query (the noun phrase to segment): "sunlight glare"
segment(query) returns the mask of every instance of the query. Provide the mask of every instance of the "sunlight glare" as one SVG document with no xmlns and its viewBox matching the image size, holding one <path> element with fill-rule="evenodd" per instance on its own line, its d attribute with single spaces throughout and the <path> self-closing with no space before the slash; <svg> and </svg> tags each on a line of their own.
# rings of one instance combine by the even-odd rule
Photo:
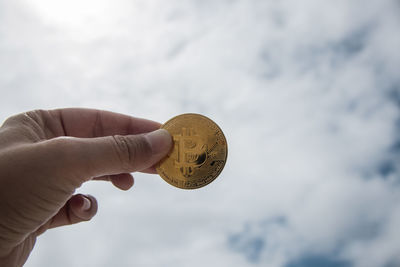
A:
<svg viewBox="0 0 400 267">
<path fill-rule="evenodd" d="M 84 32 L 96 30 L 97 31 L 106 31 L 116 24 L 124 11 L 124 1 L 94 0 L 60 0 L 56 1 L 48 0 L 39 0 L 35 1 L 26 1 L 41 20 L 47 24 L 64 29 Z"/>
</svg>

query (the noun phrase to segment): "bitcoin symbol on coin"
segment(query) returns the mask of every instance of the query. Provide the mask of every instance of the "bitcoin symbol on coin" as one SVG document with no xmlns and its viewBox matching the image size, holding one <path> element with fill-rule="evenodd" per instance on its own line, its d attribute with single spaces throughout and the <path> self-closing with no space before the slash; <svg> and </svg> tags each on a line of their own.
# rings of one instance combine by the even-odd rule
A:
<svg viewBox="0 0 400 267">
<path fill-rule="evenodd" d="M 206 117 L 198 114 L 184 114 L 173 118 L 165 123 L 161 128 L 166 129 L 170 133 L 173 138 L 174 144 L 173 148 L 166 158 L 160 161 L 156 169 L 160 176 L 166 181 L 172 185 L 184 189 L 193 189 L 202 187 L 212 182 L 221 172 L 225 164 L 227 156 L 227 143 L 224 135 L 219 127 L 213 121 Z"/>
<path fill-rule="evenodd" d="M 178 148 L 178 159 L 174 163 L 176 167 L 180 170 L 184 177 L 188 178 L 192 176 L 196 168 L 198 168 L 203 165 L 207 158 L 207 146 L 199 135 L 195 134 L 193 128 L 182 128 L 182 133 L 179 135 L 174 135 L 173 138 Z"/>
</svg>

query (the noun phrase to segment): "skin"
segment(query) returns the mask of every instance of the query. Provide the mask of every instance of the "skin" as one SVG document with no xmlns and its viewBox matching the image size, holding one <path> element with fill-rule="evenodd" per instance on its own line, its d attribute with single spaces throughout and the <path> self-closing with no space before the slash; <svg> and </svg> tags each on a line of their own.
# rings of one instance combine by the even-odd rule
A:
<svg viewBox="0 0 400 267">
<path fill-rule="evenodd" d="M 34 246 L 37 236 L 51 228 L 68 225 L 90 220 L 97 212 L 97 200 L 92 196 L 73 193 L 82 183 L 92 180 L 109 180 L 117 187 L 123 190 L 129 189 L 134 182 L 131 172 L 140 171 L 150 173 L 155 173 L 154 165 L 168 153 L 172 145 L 172 139 L 168 132 L 160 129 L 160 123 L 105 111 L 85 109 L 61 109 L 57 110 L 38 110 L 16 115 L 6 120 L 0 128 L 0 266 L 23 266 Z"/>
</svg>

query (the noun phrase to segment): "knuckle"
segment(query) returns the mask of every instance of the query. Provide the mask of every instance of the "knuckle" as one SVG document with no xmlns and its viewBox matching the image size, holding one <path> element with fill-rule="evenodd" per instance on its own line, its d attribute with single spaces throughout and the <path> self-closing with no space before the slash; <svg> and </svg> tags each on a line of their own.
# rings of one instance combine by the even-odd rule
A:
<svg viewBox="0 0 400 267">
<path fill-rule="evenodd" d="M 114 149 L 117 155 L 121 165 L 124 170 L 128 170 L 129 166 L 129 161 L 130 157 L 128 145 L 126 141 L 124 136 L 117 135 L 113 135 L 112 138 L 114 145 Z"/>
<path fill-rule="evenodd" d="M 41 139 L 45 139 L 44 134 L 41 134 L 43 129 L 46 124 L 45 120 L 46 112 L 45 110 L 33 110 L 29 111 L 11 116 L 11 117 L 7 118 L 1 126 L 1 128 L 17 129 L 24 129 L 24 131 L 28 131 L 31 135 L 35 135 L 39 134 Z"/>
<path fill-rule="evenodd" d="M 20 114 L 20 116 L 27 118 L 39 125 L 43 127 L 45 124 L 45 119 L 47 115 L 48 111 L 40 109 L 38 109 L 30 111 Z"/>
<path fill-rule="evenodd" d="M 22 123 L 26 122 L 30 122 L 39 123 L 40 117 L 41 117 L 40 114 L 42 114 L 43 110 L 31 110 L 33 111 L 29 111 L 22 113 L 17 114 L 9 117 L 4 121 L 3 126 L 10 125 L 19 125 Z"/>
<path fill-rule="evenodd" d="M 7 118 L 2 125 L 2 127 L 3 127 L 15 124 L 16 123 L 20 123 L 20 122 L 22 119 L 24 115 L 22 114 L 16 114 L 18 115 L 14 115 Z"/>
<path fill-rule="evenodd" d="M 148 158 L 151 154 L 151 146 L 147 139 L 142 135 L 137 135 L 133 137 L 131 136 L 114 135 L 113 138 L 115 146 L 116 152 L 124 170 L 128 172 L 136 169 L 138 161 L 144 158 Z"/>
</svg>

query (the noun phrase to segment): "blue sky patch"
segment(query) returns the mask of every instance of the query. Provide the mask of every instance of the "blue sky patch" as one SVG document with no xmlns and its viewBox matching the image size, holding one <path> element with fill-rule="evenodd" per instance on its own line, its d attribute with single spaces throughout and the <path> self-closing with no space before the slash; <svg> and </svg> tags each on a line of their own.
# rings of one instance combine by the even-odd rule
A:
<svg viewBox="0 0 400 267">
<path fill-rule="evenodd" d="M 350 267 L 354 265 L 351 262 L 335 258 L 335 257 L 319 255 L 308 255 L 299 259 L 292 261 L 285 265 L 285 267 Z"/>
</svg>

